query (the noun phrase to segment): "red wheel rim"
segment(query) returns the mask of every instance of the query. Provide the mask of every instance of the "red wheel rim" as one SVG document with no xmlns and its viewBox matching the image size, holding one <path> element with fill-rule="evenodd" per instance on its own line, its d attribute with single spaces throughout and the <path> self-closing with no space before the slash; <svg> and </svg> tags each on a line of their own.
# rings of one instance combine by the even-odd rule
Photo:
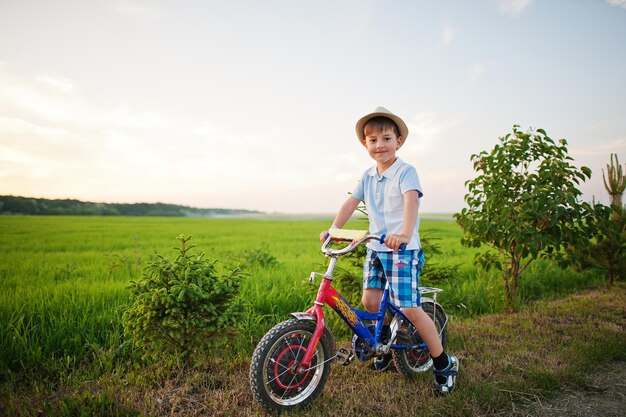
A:
<svg viewBox="0 0 626 417">
<path fill-rule="evenodd" d="M 303 358 L 307 350 L 301 345 L 295 344 L 288 346 L 279 353 L 274 364 L 274 374 L 277 378 L 275 380 L 280 387 L 285 390 L 297 388 L 307 380 L 311 372 L 310 370 L 300 375 L 294 372 L 298 368 L 294 366 L 300 362 L 296 359 L 287 359 L 288 363 L 286 365 L 282 362 L 285 358 L 285 355 L 289 355 L 295 358 L 298 358 L 298 352 L 300 350 Z M 280 379 L 285 376 L 286 374 L 291 381 L 296 383 L 287 385 Z M 282 373 L 282 367 L 286 367 L 288 371 Z"/>
</svg>

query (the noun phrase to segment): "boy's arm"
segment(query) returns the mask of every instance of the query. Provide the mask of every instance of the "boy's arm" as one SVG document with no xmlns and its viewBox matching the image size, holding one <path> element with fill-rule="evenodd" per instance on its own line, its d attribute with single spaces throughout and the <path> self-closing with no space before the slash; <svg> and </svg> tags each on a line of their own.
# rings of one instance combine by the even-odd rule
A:
<svg viewBox="0 0 626 417">
<path fill-rule="evenodd" d="M 403 243 L 409 243 L 413 234 L 417 220 L 419 196 L 417 190 L 412 190 L 406 192 L 403 196 L 404 202 L 402 231 L 400 235 L 390 234 L 385 240 L 385 245 L 394 250 L 399 250 L 400 245 Z"/>
<path fill-rule="evenodd" d="M 343 204 L 333 222 L 333 226 L 337 228 L 341 228 L 345 225 L 352 215 L 360 203 L 360 200 L 350 195 L 347 200 Z"/>
<path fill-rule="evenodd" d="M 343 203 L 338 212 L 334 220 L 332 225 L 337 228 L 341 228 L 345 225 L 352 215 L 360 203 L 360 200 L 350 195 L 347 200 Z M 327 235 L 328 231 L 323 231 L 320 235 L 320 241 L 325 242 Z"/>
</svg>

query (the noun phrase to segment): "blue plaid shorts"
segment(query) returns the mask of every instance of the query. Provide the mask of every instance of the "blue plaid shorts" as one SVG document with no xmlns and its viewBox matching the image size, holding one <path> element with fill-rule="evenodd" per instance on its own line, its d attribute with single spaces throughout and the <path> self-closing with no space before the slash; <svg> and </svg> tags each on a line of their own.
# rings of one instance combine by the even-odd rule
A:
<svg viewBox="0 0 626 417">
<path fill-rule="evenodd" d="M 393 252 L 377 252 L 368 248 L 364 265 L 364 270 L 363 289 L 384 289 L 386 281 L 389 280 L 390 294 L 390 300 L 397 306 L 401 308 L 416 307 L 420 306 L 419 277 L 425 260 L 423 250 L 408 250 Z"/>
</svg>

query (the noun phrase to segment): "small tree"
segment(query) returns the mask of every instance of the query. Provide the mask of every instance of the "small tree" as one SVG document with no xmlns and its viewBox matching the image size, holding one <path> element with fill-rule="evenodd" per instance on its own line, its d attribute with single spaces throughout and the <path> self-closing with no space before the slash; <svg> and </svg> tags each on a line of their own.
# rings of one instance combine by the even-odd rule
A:
<svg viewBox="0 0 626 417">
<path fill-rule="evenodd" d="M 610 166 L 607 163 L 607 174 L 603 173 L 603 180 L 605 187 L 611 198 L 611 206 L 609 207 L 594 202 L 589 206 L 585 225 L 589 231 L 589 241 L 582 245 L 570 246 L 567 251 L 571 260 L 580 268 L 594 268 L 606 271 L 607 277 L 607 285 L 611 286 L 615 279 L 622 278 L 626 275 L 626 210 L 622 204 L 622 196 L 626 186 L 626 178 L 623 174 L 622 168 L 616 154 L 611 154 Z"/>
<path fill-rule="evenodd" d="M 622 207 L 615 205 L 610 207 L 600 204 L 594 204 L 589 207 L 589 213 L 586 217 L 585 227 L 589 230 L 589 239 L 583 244 L 569 246 L 567 251 L 571 261 L 580 268 L 593 268 L 606 271 L 607 285 L 611 286 L 616 279 L 623 279 L 626 274 L 626 210 Z"/>
<path fill-rule="evenodd" d="M 493 266 L 502 271 L 506 306 L 508 310 L 514 310 L 519 278 L 530 263 L 542 255 L 556 255 L 563 244 L 583 238 L 579 225 L 582 219 L 583 210 L 578 198 L 582 195 L 577 186 L 591 176 L 591 169 L 584 167 L 578 169 L 569 163 L 574 159 L 568 156 L 566 139 L 560 139 L 557 144 L 541 128 L 535 132 L 523 133 L 516 124 L 512 132 L 501 138 L 499 143 L 489 152 L 484 151 L 471 157 L 474 168 L 480 175 L 466 182 L 468 193 L 464 198 L 468 206 L 454 216 L 464 231 L 463 245 L 477 247 L 485 244 L 496 250 L 498 254 L 489 251 L 478 256 L 475 263 L 487 267 Z"/>
<path fill-rule="evenodd" d="M 145 350 L 147 354 L 163 353 L 177 355 L 185 362 L 199 349 L 205 349 L 210 338 L 233 326 L 242 310 L 242 306 L 238 297 L 242 274 L 238 268 L 219 275 L 215 267 L 216 261 L 204 260 L 204 254 L 193 255 L 188 252 L 194 247 L 187 244 L 191 237 L 178 236 L 181 243 L 180 253 L 173 262 L 161 256 L 155 261 L 148 264 L 144 269 L 141 279 L 137 282 L 131 281 L 131 305 L 123 314 L 123 323 L 125 334 L 131 337 L 134 344 Z"/>
<path fill-rule="evenodd" d="M 610 165 L 607 163 L 607 171 L 608 181 L 603 170 L 603 179 L 605 187 L 611 198 L 611 204 L 622 208 L 622 196 L 626 187 L 626 178 L 623 174 L 622 167 L 619 163 L 618 158 L 616 154 L 611 154 L 611 160 Z"/>
</svg>

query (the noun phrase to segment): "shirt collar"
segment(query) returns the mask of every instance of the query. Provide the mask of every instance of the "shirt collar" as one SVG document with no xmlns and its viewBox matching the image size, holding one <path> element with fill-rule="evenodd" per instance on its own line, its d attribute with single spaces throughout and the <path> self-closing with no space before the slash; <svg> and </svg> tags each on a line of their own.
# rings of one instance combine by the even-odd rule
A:
<svg viewBox="0 0 626 417">
<path fill-rule="evenodd" d="M 404 163 L 400 158 L 395 159 L 397 160 L 379 177 L 392 178 L 393 178 L 399 169 Z M 376 177 L 378 176 L 377 170 L 377 166 L 374 166 L 369 169 L 368 174 L 369 176 Z"/>
</svg>

